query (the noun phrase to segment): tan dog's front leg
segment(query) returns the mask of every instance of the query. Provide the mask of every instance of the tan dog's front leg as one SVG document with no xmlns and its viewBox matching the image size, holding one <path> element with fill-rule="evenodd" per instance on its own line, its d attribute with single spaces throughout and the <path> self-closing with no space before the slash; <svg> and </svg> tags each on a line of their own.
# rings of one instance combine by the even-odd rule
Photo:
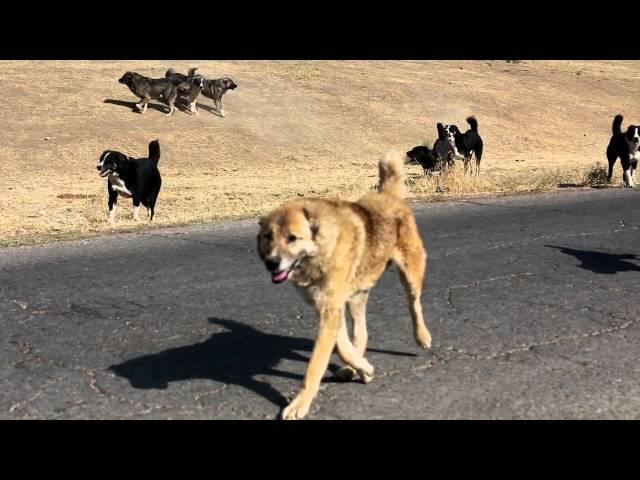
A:
<svg viewBox="0 0 640 480">
<path fill-rule="evenodd" d="M 341 308 L 334 305 L 320 309 L 320 323 L 319 330 L 306 374 L 303 383 L 302 389 L 294 399 L 282 412 L 282 418 L 286 420 L 295 419 L 300 419 L 306 416 L 308 412 L 312 401 L 315 397 L 318 391 L 321 380 L 328 366 L 331 355 L 336 344 L 337 337 L 342 318 Z"/>
</svg>

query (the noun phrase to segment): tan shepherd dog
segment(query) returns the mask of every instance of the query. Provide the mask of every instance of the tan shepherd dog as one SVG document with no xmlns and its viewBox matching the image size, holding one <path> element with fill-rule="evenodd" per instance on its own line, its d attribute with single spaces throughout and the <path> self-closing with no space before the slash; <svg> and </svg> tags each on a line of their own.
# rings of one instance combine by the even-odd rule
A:
<svg viewBox="0 0 640 480">
<path fill-rule="evenodd" d="M 290 279 L 319 315 L 319 329 L 301 391 L 282 413 L 283 419 L 300 419 L 306 416 L 317 392 L 335 346 L 339 356 L 346 365 L 335 374 L 338 378 L 349 380 L 358 376 L 365 384 L 373 379 L 374 368 L 364 357 L 367 341 L 365 313 L 369 292 L 381 276 L 390 261 L 396 262 L 408 298 L 415 338 L 420 347 L 427 348 L 431 346 L 431 336 L 424 323 L 421 305 L 421 294 L 427 258 L 412 211 L 404 200 L 405 192 L 404 160 L 399 153 L 390 150 L 379 162 L 379 193 L 368 193 L 357 202 L 320 199 L 304 199 L 287 202 L 260 220 L 260 231 L 257 238 L 259 255 L 272 275 L 272 282 L 278 284 Z M 345 317 L 345 305 L 353 320 L 353 345 L 350 340 Z"/>
</svg>

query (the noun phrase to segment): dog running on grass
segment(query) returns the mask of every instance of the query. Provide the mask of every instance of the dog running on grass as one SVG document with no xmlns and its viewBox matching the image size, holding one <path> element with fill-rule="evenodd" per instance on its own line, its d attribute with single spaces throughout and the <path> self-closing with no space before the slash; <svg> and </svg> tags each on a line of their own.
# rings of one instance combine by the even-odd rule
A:
<svg viewBox="0 0 640 480">
<path fill-rule="evenodd" d="M 176 87 L 178 95 L 185 98 L 189 105 L 191 115 L 198 115 L 196 107 L 196 101 L 204 88 L 206 80 L 203 76 L 196 73 L 197 67 L 189 68 L 187 75 L 176 72 L 174 68 L 169 68 L 165 74 L 165 78 L 169 79 Z"/>
<path fill-rule="evenodd" d="M 392 261 L 397 265 L 407 296 L 413 324 L 414 337 L 420 347 L 427 348 L 431 346 L 431 336 L 424 322 L 421 304 L 421 295 L 427 257 L 412 211 L 405 201 L 405 176 L 403 168 L 404 159 L 398 152 L 390 151 L 379 161 L 379 191 L 369 193 L 356 202 L 324 199 L 300 199 L 285 203 L 260 220 L 260 228 L 257 238 L 258 254 L 271 274 L 273 284 L 280 284 L 290 279 L 306 300 L 314 306 L 319 318 L 319 329 L 301 391 L 282 412 L 283 419 L 299 419 L 305 417 L 316 394 L 334 348 L 346 365 L 335 374 L 339 379 L 350 380 L 358 376 L 365 384 L 373 379 L 374 368 L 365 358 L 367 335 L 365 313 L 369 292 Z M 353 319 L 353 344 L 350 339 L 345 318 L 346 309 Z"/>
<path fill-rule="evenodd" d="M 176 110 L 174 104 L 177 97 L 178 91 L 172 81 L 166 78 L 154 79 L 143 76 L 135 72 L 127 72 L 117 81 L 127 86 L 134 95 L 138 96 L 142 100 L 136 106 L 140 113 L 144 114 L 151 99 L 161 99 L 165 101 L 169 107 L 169 112 L 165 115 L 172 116 Z"/>
<path fill-rule="evenodd" d="M 225 93 L 229 90 L 234 90 L 237 88 L 237 84 L 230 78 L 222 78 L 213 80 L 205 79 L 204 86 L 202 90 L 202 95 L 213 100 L 215 107 L 222 118 L 226 116 L 223 106 L 222 99 Z"/>
</svg>

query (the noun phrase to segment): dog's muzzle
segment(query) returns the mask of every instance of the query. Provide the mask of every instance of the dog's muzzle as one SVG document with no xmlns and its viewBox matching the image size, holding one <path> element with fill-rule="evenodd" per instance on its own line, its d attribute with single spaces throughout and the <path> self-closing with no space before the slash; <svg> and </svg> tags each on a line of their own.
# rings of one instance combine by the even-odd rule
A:
<svg viewBox="0 0 640 480">
<path fill-rule="evenodd" d="M 272 281 L 274 284 L 278 284 L 282 283 L 287 280 L 290 274 L 300 263 L 300 259 L 295 260 L 292 265 L 285 269 L 279 271 L 280 262 L 280 258 L 275 259 L 266 259 L 265 264 L 267 268 L 271 273 L 272 277 Z"/>
<path fill-rule="evenodd" d="M 99 165 L 96 167 L 101 177 L 105 177 L 111 173 L 111 171 L 110 169 L 106 170 L 103 171 L 101 166 Z"/>
</svg>

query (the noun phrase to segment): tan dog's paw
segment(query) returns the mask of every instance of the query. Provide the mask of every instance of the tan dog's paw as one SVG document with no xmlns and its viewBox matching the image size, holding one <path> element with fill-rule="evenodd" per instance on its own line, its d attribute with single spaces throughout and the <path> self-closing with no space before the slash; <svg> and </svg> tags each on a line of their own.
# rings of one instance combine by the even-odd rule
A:
<svg viewBox="0 0 640 480">
<path fill-rule="evenodd" d="M 372 381 L 374 377 L 374 367 L 372 366 L 367 362 L 367 368 L 365 369 L 360 369 L 358 370 L 358 374 L 363 383 L 367 384 L 368 383 Z"/>
<path fill-rule="evenodd" d="M 346 381 L 344 382 L 352 381 L 356 376 L 357 372 L 352 367 L 348 366 L 343 366 L 333 374 L 332 378 L 339 381 Z"/>
<path fill-rule="evenodd" d="M 428 330 L 425 328 L 419 330 L 415 332 L 415 338 L 418 345 L 424 349 L 430 348 L 432 340 L 431 335 Z"/>
<path fill-rule="evenodd" d="M 295 420 L 304 418 L 308 413 L 311 404 L 311 400 L 308 400 L 302 392 L 296 396 L 282 412 L 282 420 Z"/>
</svg>

